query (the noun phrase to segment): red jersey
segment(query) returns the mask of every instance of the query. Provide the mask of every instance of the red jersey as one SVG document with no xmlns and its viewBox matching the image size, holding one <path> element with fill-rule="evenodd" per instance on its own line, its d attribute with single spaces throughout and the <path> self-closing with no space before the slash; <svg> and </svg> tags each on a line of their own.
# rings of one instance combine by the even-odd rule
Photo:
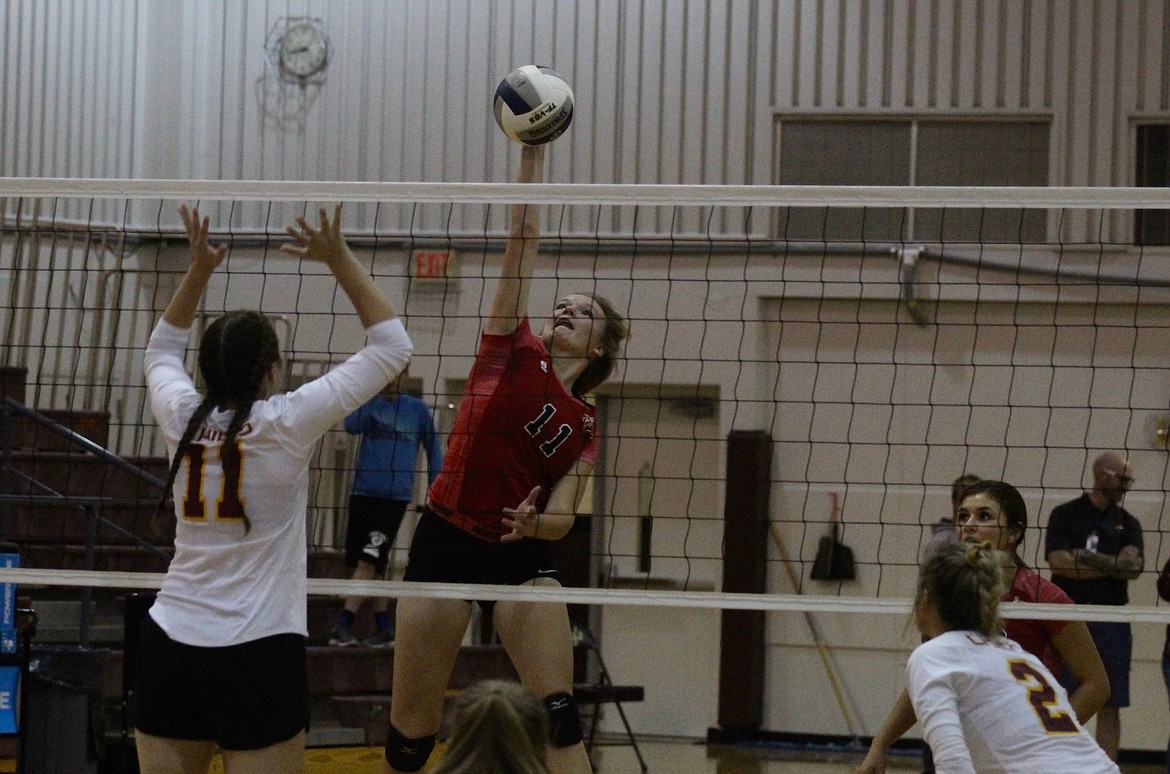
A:
<svg viewBox="0 0 1170 774">
<path fill-rule="evenodd" d="M 484 335 L 449 440 L 443 467 L 428 492 L 428 505 L 435 513 L 465 531 L 486 540 L 496 541 L 509 530 L 502 526 L 503 508 L 516 508 L 538 484 L 542 489 L 537 504 L 538 512 L 544 508 L 555 484 L 580 460 L 592 465 L 596 462 L 599 445 L 595 408 L 571 394 L 553 371 L 550 355 L 541 339 L 532 333 L 526 317 L 511 335 Z"/>
<path fill-rule="evenodd" d="M 1060 675 L 1063 669 L 1063 662 L 1052 642 L 1068 624 L 1067 621 L 1025 619 L 1004 619 L 1006 637 L 1016 642 L 1025 650 L 1038 657 L 1054 675 Z M 1010 589 L 1001 600 L 1005 602 L 1020 601 L 1024 602 L 1073 604 L 1071 598 L 1059 587 L 1030 569 L 1021 567 L 1016 570 Z"/>
</svg>

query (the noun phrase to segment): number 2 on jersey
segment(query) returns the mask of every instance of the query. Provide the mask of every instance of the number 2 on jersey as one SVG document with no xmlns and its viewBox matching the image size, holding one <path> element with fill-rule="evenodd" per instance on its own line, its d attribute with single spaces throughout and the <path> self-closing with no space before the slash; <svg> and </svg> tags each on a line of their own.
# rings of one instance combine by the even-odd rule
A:
<svg viewBox="0 0 1170 774">
<path fill-rule="evenodd" d="M 244 506 L 240 491 L 240 484 L 243 465 L 243 457 L 239 442 L 235 441 L 230 447 L 220 449 L 221 462 L 231 461 L 236 464 L 221 464 L 223 475 L 223 484 L 221 493 L 216 503 L 215 520 L 239 521 L 243 518 Z M 203 490 L 203 484 L 206 446 L 193 443 L 187 446 L 184 455 L 188 463 L 187 491 L 183 503 L 183 516 L 188 519 L 202 521 L 207 520 L 206 505 Z M 230 460 L 230 455 L 234 455 L 235 460 Z"/>
<path fill-rule="evenodd" d="M 1012 676 L 1028 689 L 1028 699 L 1048 734 L 1078 733 L 1079 729 L 1071 716 L 1056 705 L 1057 698 L 1055 690 L 1049 683 L 1045 676 L 1025 661 L 1012 659 L 1008 663 Z"/>
</svg>

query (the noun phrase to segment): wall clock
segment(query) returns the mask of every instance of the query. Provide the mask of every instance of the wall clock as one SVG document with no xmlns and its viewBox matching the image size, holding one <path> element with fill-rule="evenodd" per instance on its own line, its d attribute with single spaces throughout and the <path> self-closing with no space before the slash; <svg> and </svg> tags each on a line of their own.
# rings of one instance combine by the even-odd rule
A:
<svg viewBox="0 0 1170 774">
<path fill-rule="evenodd" d="M 275 42 L 277 49 L 275 58 L 282 73 L 298 80 L 309 78 L 323 72 L 329 63 L 329 43 L 327 35 L 318 20 L 303 18 L 289 24 Z"/>
</svg>

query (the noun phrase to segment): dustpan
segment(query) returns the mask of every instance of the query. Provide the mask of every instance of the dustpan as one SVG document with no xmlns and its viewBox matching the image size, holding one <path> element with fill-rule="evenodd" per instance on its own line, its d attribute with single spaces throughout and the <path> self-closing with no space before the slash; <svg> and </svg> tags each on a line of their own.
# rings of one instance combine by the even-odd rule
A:
<svg viewBox="0 0 1170 774">
<path fill-rule="evenodd" d="M 852 550 L 838 539 L 839 517 L 839 509 L 837 493 L 830 493 L 832 504 L 829 534 L 820 538 L 811 573 L 811 579 L 828 581 L 853 580 L 856 576 L 855 562 Z"/>
</svg>

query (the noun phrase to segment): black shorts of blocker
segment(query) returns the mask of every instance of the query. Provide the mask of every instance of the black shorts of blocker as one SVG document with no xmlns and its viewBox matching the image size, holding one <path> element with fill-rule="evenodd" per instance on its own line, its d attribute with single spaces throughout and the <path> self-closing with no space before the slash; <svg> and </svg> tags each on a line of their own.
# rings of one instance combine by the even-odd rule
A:
<svg viewBox="0 0 1170 774">
<path fill-rule="evenodd" d="M 173 641 L 148 614 L 142 623 L 136 667 L 135 728 L 153 736 L 194 741 L 214 741 L 223 750 L 258 750 L 286 740 L 308 728 L 309 712 L 305 638 L 297 634 L 280 634 L 237 645 L 221 647 L 196 647 Z"/>
<path fill-rule="evenodd" d="M 411 545 L 404 580 L 411 581 L 480 584 L 523 585 L 537 578 L 558 578 L 549 540 L 527 539 L 513 543 L 490 542 L 470 535 L 437 515 L 428 508 L 424 508 Z M 495 603 L 491 601 L 480 601 L 480 606 L 489 614 Z"/>
<path fill-rule="evenodd" d="M 404 517 L 408 503 L 390 499 L 351 494 L 347 522 L 345 564 L 351 570 L 357 567 L 359 561 L 373 564 L 376 576 L 384 575 L 389 553 Z"/>
</svg>

